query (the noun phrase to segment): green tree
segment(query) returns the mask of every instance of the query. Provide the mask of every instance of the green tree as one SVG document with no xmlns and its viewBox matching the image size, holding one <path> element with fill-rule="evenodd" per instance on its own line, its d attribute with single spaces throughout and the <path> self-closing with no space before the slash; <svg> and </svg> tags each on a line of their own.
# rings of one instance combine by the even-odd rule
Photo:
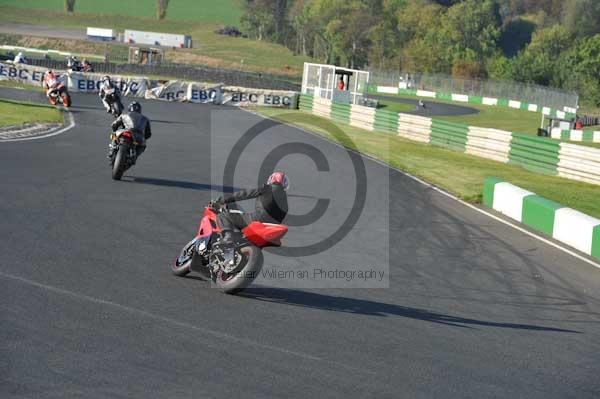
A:
<svg viewBox="0 0 600 399">
<path fill-rule="evenodd" d="M 564 88 L 573 90 L 580 94 L 585 103 L 592 104 L 596 106 L 600 106 L 600 82 L 598 78 L 600 75 L 600 33 L 591 37 L 583 38 L 576 41 L 568 50 L 564 52 L 556 63 L 555 72 L 557 81 L 554 83 Z"/>
<path fill-rule="evenodd" d="M 247 0 L 244 6 L 244 13 L 241 18 L 241 23 L 250 36 L 260 41 L 271 36 L 275 31 L 276 22 L 273 10 L 273 1 L 269 0 Z"/>
<path fill-rule="evenodd" d="M 536 31 L 533 36 L 530 45 L 514 60 L 513 67 L 513 76 L 516 80 L 544 85 L 559 84 L 559 79 L 560 65 L 559 61 L 562 53 L 568 50 L 573 43 L 573 36 L 571 32 L 558 24 L 553 27 Z"/>
<path fill-rule="evenodd" d="M 314 28 L 311 20 L 309 4 L 310 0 L 296 0 L 290 8 L 287 16 L 293 30 L 295 42 L 294 53 L 300 53 L 305 56 L 309 54 L 309 44 L 314 35 Z"/>
<path fill-rule="evenodd" d="M 65 10 L 66 11 L 73 14 L 75 5 L 75 0 L 64 0 L 64 4 Z"/>
<path fill-rule="evenodd" d="M 440 32 L 440 19 L 443 14 L 443 8 L 439 5 L 422 0 L 409 0 L 404 7 L 400 8 L 396 13 L 398 38 L 401 48 L 398 52 L 398 60 L 400 69 L 412 71 L 433 72 L 449 72 L 451 65 L 445 58 L 445 47 L 449 44 Z"/>
<path fill-rule="evenodd" d="M 166 17 L 169 0 L 157 0 L 157 17 L 160 21 Z"/>
<path fill-rule="evenodd" d="M 486 61 L 485 67 L 489 78 L 497 80 L 508 80 L 512 79 L 512 64 L 510 60 L 503 55 L 499 54 L 489 58 Z"/>
<path fill-rule="evenodd" d="M 382 5 L 381 16 L 368 33 L 368 38 L 371 44 L 368 50 L 369 65 L 374 66 L 379 69 L 395 69 L 398 65 L 395 60 L 402 45 L 399 39 L 398 23 L 397 14 L 400 9 L 406 6 L 407 0 L 383 0 Z"/>
<path fill-rule="evenodd" d="M 332 44 L 333 55 L 342 63 L 352 68 L 365 63 L 367 59 L 367 49 L 369 44 L 368 33 L 373 21 L 372 15 L 366 4 L 359 0 L 354 0 L 349 2 L 341 0 L 332 2 L 335 7 L 334 17 L 330 19 L 326 26 L 325 32 L 328 39 Z"/>
<path fill-rule="evenodd" d="M 600 32 L 600 1 L 596 0 L 565 0 L 563 7 L 563 13 L 562 17 L 563 25 L 574 32 L 580 37 L 593 35 Z"/>
<path fill-rule="evenodd" d="M 452 60 L 461 59 L 480 61 L 492 55 L 497 51 L 501 32 L 501 19 L 497 3 L 493 0 L 465 0 L 448 9 L 441 22 L 443 34 L 448 38 L 451 44 L 450 50 Z"/>
</svg>

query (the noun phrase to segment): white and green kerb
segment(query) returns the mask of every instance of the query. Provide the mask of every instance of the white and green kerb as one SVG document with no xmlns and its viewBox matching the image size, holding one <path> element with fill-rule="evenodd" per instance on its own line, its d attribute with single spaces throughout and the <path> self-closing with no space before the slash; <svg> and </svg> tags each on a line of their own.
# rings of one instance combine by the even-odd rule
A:
<svg viewBox="0 0 600 399">
<path fill-rule="evenodd" d="M 539 196 L 531 192 L 496 178 L 486 178 L 484 183 L 483 204 L 531 228 L 566 244 L 584 253 L 600 259 L 600 220 Z"/>
<path fill-rule="evenodd" d="M 589 142 L 600 143 L 600 131 L 580 130 L 562 130 L 559 128 L 553 128 L 551 131 L 551 138 L 561 140 L 571 141 L 578 142 Z"/>
</svg>

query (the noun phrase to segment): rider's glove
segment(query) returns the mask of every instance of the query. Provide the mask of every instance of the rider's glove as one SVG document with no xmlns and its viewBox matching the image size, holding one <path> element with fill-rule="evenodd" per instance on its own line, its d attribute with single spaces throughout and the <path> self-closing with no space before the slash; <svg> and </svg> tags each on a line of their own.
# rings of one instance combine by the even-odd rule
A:
<svg viewBox="0 0 600 399">
<path fill-rule="evenodd" d="M 219 213 L 222 209 L 224 205 L 220 201 L 216 200 L 211 200 L 209 204 L 209 207 L 213 209 L 216 213 Z"/>
</svg>

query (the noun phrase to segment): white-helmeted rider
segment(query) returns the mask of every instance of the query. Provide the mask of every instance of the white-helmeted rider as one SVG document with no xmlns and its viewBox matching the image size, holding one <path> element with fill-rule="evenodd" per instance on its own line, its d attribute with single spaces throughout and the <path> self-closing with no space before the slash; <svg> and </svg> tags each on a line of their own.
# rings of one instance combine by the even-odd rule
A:
<svg viewBox="0 0 600 399">
<path fill-rule="evenodd" d="M 13 63 L 16 64 L 27 64 L 27 61 L 22 52 L 19 52 L 14 58 Z"/>
<path fill-rule="evenodd" d="M 99 92 L 99 96 L 105 108 L 107 113 L 111 113 L 111 106 L 106 100 L 107 92 L 113 88 L 118 96 L 120 94 L 117 87 L 113 83 L 108 75 L 104 75 L 101 81 Z"/>
</svg>

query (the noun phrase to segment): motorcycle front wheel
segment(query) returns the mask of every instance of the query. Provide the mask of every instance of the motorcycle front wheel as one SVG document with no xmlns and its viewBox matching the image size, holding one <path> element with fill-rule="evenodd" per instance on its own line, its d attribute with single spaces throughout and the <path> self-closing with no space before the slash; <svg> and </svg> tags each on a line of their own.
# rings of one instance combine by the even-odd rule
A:
<svg viewBox="0 0 600 399">
<path fill-rule="evenodd" d="M 121 144 L 115 157 L 112 170 L 112 178 L 115 180 L 121 180 L 122 176 L 126 169 L 127 158 L 129 153 L 129 146 Z"/>
<path fill-rule="evenodd" d="M 69 107 L 71 106 L 71 99 L 69 94 L 65 92 L 61 94 L 61 97 L 63 105 L 68 108 Z"/>
<path fill-rule="evenodd" d="M 236 267 L 232 273 L 226 273 L 221 269 L 217 274 L 215 282 L 221 291 L 227 294 L 235 294 L 243 290 L 249 286 L 259 274 L 262 267 L 264 258 L 261 250 L 257 246 L 249 245 L 236 249 Z"/>
<path fill-rule="evenodd" d="M 185 245 L 181 251 L 180 255 L 174 261 L 171 266 L 171 269 L 174 275 L 182 277 L 190 273 L 191 267 L 192 262 L 195 251 L 194 247 L 195 243 L 195 239 Z"/>
</svg>

